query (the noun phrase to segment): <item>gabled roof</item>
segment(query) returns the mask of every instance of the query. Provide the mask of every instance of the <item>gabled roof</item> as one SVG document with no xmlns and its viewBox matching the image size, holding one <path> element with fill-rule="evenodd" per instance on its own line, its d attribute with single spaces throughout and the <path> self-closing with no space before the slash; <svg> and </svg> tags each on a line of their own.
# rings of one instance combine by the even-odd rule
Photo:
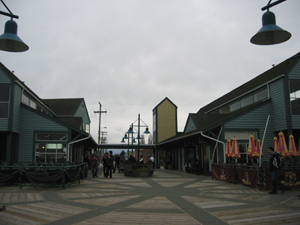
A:
<svg viewBox="0 0 300 225">
<path fill-rule="evenodd" d="M 70 126 L 75 128 L 79 130 L 82 130 L 82 118 L 80 117 L 56 117 L 56 119 L 66 124 L 70 125 Z"/>
<path fill-rule="evenodd" d="M 279 64 L 244 84 L 240 86 L 228 93 L 219 98 L 205 106 L 201 108 L 198 112 L 198 113 L 203 114 L 209 112 L 209 111 L 214 109 L 229 101 L 238 97 L 254 89 L 263 84 L 265 84 L 281 76 L 282 75 L 287 73 L 291 68 L 296 60 L 298 60 L 300 56 L 300 52 L 295 55 Z"/>
<path fill-rule="evenodd" d="M 83 98 L 69 98 L 67 99 L 43 99 L 43 102 L 56 113 L 57 116 L 74 116 L 80 106 L 84 100 Z"/>
<path fill-rule="evenodd" d="M 204 130 L 211 125 L 218 123 L 220 121 L 224 120 L 224 118 L 228 117 L 228 115 L 220 114 L 189 114 L 190 119 L 192 120 L 194 125 L 195 125 L 197 130 Z"/>
<path fill-rule="evenodd" d="M 169 142 L 176 140 L 181 139 L 198 134 L 201 132 L 206 132 L 220 126 L 228 121 L 229 121 L 235 117 L 249 111 L 261 106 L 271 100 L 265 100 L 267 101 L 258 102 L 254 104 L 236 111 L 232 113 L 228 114 L 202 114 L 198 113 L 196 114 L 189 114 L 189 119 L 187 120 L 192 119 L 196 127 L 197 128 L 193 130 L 185 133 L 180 132 L 176 135 L 165 140 L 159 143 L 158 145 L 162 145 Z"/>
<path fill-rule="evenodd" d="M 156 106 L 155 106 L 153 110 L 155 109 L 165 101 L 169 101 L 173 106 L 174 104 L 174 106 L 177 110 L 177 106 L 167 97 L 166 97 Z"/>
</svg>

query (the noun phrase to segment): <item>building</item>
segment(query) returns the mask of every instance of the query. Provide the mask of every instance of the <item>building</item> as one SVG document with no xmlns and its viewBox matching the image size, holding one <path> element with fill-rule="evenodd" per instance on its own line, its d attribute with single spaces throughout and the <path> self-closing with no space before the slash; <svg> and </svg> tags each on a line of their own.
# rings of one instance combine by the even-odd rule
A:
<svg viewBox="0 0 300 225">
<path fill-rule="evenodd" d="M 85 154 L 89 154 L 90 149 L 97 145 L 89 133 L 90 120 L 86 106 L 83 98 L 75 99 L 40 99 L 37 95 L 2 64 L 0 62 L 0 161 L 19 162 L 33 161 L 52 162 L 74 161 L 81 162 L 83 161 Z"/>
<path fill-rule="evenodd" d="M 238 140 L 238 144 L 241 154 L 241 158 L 237 161 L 244 164 L 249 162 L 247 153 L 248 147 L 248 142 L 250 134 L 254 135 L 255 140 L 260 139 L 263 145 L 263 152 L 265 156 L 263 160 L 268 161 L 268 147 L 273 145 L 273 139 L 281 131 L 283 132 L 287 143 L 289 135 L 293 134 L 297 146 L 299 145 L 300 131 L 300 52 L 242 85 L 205 106 L 201 107 L 198 112 L 189 114 L 185 126 L 184 131 L 173 136 L 156 143 L 156 150 L 170 156 L 172 166 L 180 170 L 188 170 L 194 159 L 198 160 L 197 167 L 197 174 L 211 175 L 211 164 L 214 162 L 225 162 L 225 145 L 228 138 L 232 140 L 235 136 Z M 154 120 L 153 127 L 159 127 L 157 120 Z"/>
</svg>

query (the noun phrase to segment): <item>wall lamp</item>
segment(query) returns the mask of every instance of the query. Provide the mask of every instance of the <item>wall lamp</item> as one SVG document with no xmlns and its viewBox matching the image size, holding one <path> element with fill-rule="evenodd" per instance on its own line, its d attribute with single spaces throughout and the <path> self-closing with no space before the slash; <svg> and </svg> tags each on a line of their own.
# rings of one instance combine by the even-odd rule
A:
<svg viewBox="0 0 300 225">
<path fill-rule="evenodd" d="M 4 33 L 0 37 L 0 50 L 11 52 L 23 52 L 28 50 L 29 48 L 17 35 L 17 23 L 12 19 L 14 18 L 18 19 L 19 17 L 16 15 L 12 14 L 12 13 L 2 0 L 1 1 L 2 3 L 9 12 L 10 13 L 8 13 L 1 11 L 0 12 L 1 15 L 5 15 L 6 16 L 11 17 L 11 20 L 7 21 L 5 25 Z"/>
<path fill-rule="evenodd" d="M 261 45 L 272 45 L 281 43 L 286 41 L 290 39 L 292 34 L 276 25 L 276 21 L 275 14 L 268 9 L 276 5 L 285 1 L 287 0 L 279 0 L 273 3 L 270 2 L 273 0 L 270 0 L 267 6 L 266 6 L 261 9 L 262 11 L 266 10 L 268 11 L 264 13 L 262 17 L 262 28 L 251 38 L 250 42 L 254 44 Z"/>
</svg>

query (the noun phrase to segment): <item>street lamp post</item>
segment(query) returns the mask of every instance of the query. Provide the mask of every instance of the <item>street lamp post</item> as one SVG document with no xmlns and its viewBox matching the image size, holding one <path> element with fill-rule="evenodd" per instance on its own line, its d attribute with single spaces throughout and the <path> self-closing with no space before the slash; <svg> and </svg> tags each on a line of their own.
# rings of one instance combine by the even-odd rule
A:
<svg viewBox="0 0 300 225">
<path fill-rule="evenodd" d="M 130 126 L 129 130 L 126 132 L 124 137 L 123 137 L 121 142 L 124 143 L 125 143 L 125 139 L 128 139 L 128 147 L 127 154 L 129 159 L 130 150 L 129 152 L 130 135 L 131 133 L 131 143 L 132 149 L 131 153 L 133 154 L 133 143 L 136 143 L 135 138 L 133 136 L 134 131 L 133 133 L 133 128 L 134 127 Z"/>
<path fill-rule="evenodd" d="M 138 123 L 138 125 L 134 125 L 134 123 L 132 123 L 132 127 L 137 127 L 138 129 L 138 133 L 137 137 L 138 141 L 138 160 L 139 162 L 140 150 L 140 138 L 141 140 L 140 133 L 140 127 L 146 127 L 145 131 L 143 132 L 146 134 L 150 134 L 148 127 L 149 126 L 145 124 L 143 120 L 140 119 L 140 114 L 138 114 L 138 118 L 135 122 L 137 121 Z M 141 122 L 142 120 L 143 124 L 141 125 L 140 121 Z"/>
<path fill-rule="evenodd" d="M 135 143 L 135 138 L 133 136 L 134 131 L 133 130 L 134 127 L 137 127 L 138 133 L 136 139 L 138 139 L 138 160 L 139 162 L 140 146 L 140 138 L 141 140 L 140 133 L 140 127 L 146 127 L 145 131 L 143 132 L 146 134 L 150 134 L 149 130 L 148 125 L 145 124 L 143 120 L 140 119 L 140 114 L 138 114 L 138 119 L 133 122 L 130 126 L 128 131 L 126 133 L 121 142 L 123 142 L 124 144 L 125 140 L 123 140 L 128 138 L 128 153 L 129 151 L 129 141 L 130 135 L 131 133 L 132 143 L 132 154 L 133 152 L 133 143 Z M 133 124 L 137 122 L 139 124 L 135 125 Z M 144 123 L 141 125 L 140 121 Z M 128 133 L 128 137 L 127 135 Z"/>
</svg>

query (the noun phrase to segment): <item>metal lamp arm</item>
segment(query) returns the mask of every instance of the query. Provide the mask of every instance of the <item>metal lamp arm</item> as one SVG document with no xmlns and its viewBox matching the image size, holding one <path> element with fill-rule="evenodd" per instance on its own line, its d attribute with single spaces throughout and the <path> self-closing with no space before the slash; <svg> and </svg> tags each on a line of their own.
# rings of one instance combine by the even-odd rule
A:
<svg viewBox="0 0 300 225">
<path fill-rule="evenodd" d="M 8 13 L 1 11 L 0 12 L 1 15 L 4 15 L 9 17 L 18 19 L 20 17 L 18 16 L 13 14 L 3 1 L 4 0 L 1 0 L 2 3 L 9 12 L 10 13 Z"/>
<path fill-rule="evenodd" d="M 261 10 L 263 11 L 267 9 L 268 11 L 269 9 L 270 8 L 287 0 L 279 0 L 273 3 L 270 2 L 273 0 L 270 0 L 267 6 L 263 7 Z"/>
</svg>

